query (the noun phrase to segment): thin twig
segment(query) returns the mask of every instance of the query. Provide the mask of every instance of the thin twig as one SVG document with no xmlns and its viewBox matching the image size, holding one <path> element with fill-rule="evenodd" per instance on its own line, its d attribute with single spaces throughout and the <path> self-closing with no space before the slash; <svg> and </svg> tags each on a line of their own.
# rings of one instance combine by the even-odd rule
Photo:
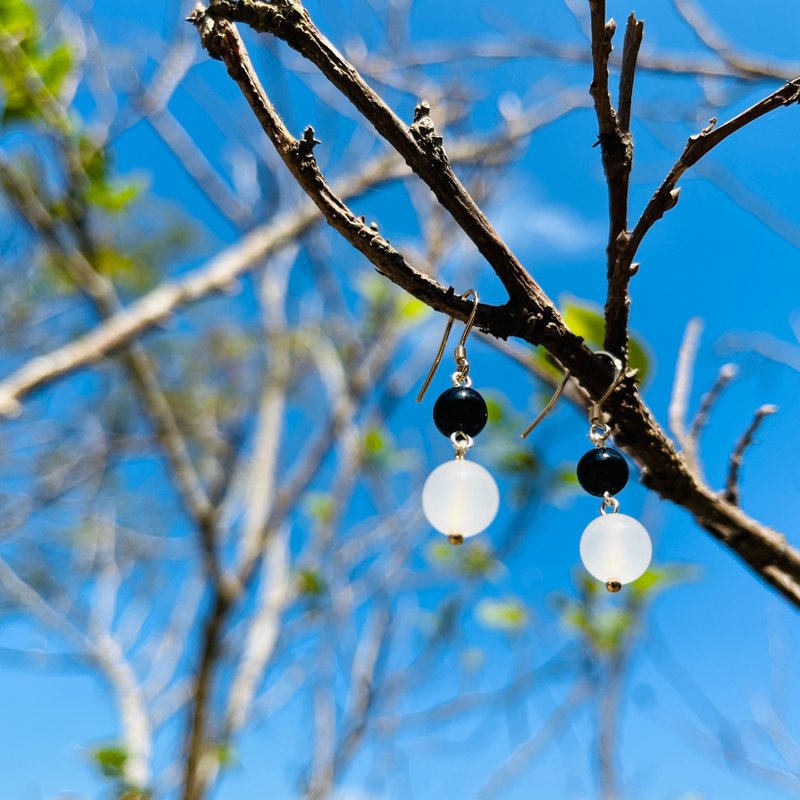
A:
<svg viewBox="0 0 800 800">
<path fill-rule="evenodd" d="M 488 800 L 496 796 L 505 789 L 509 782 L 517 776 L 540 750 L 553 742 L 556 735 L 569 721 L 591 693 L 591 685 L 584 681 L 579 681 L 570 691 L 564 700 L 559 703 L 550 715 L 533 735 L 517 747 L 488 781 L 475 795 L 477 800 Z"/>
<path fill-rule="evenodd" d="M 740 501 L 739 478 L 746 451 L 754 443 L 755 435 L 765 418 L 777 412 L 779 408 L 775 405 L 765 404 L 758 408 L 749 426 L 737 443 L 730 458 L 728 475 L 724 497 L 730 503 L 738 505 Z"/>
<path fill-rule="evenodd" d="M 644 21 L 637 19 L 633 12 L 628 18 L 624 40 L 619 82 L 618 111 L 618 122 L 623 133 L 630 133 L 630 127 L 633 92 L 639 54 L 644 32 Z"/>
<path fill-rule="evenodd" d="M 760 79 L 776 77 L 774 72 L 768 66 L 753 59 L 745 58 L 732 47 L 705 12 L 691 0 L 672 0 L 673 5 L 684 20 L 701 42 L 720 57 L 731 69 L 744 76 Z"/>
<path fill-rule="evenodd" d="M 703 321 L 699 318 L 693 318 L 687 323 L 677 360 L 672 392 L 668 413 L 668 420 L 670 428 L 684 452 L 693 450 L 691 438 L 686 432 L 686 424 L 688 417 L 688 409 L 691 393 L 693 376 L 698 349 L 703 328 Z"/>
<path fill-rule="evenodd" d="M 591 64 L 592 56 L 583 43 L 561 42 L 527 33 L 520 35 L 517 30 L 503 30 L 503 39 L 453 43 L 425 43 L 424 49 L 408 47 L 391 59 L 370 52 L 358 61 L 364 72 L 380 79 L 383 74 L 402 69 L 444 64 L 461 60 L 482 59 L 492 61 L 541 57 L 570 63 Z M 777 60 L 748 61 L 747 71 L 742 72 L 724 61 L 675 52 L 645 52 L 638 56 L 638 69 L 658 74 L 728 79 L 756 83 L 771 79 L 784 80 L 800 73 L 800 63 L 782 63 Z M 623 59 L 612 51 L 609 61 L 611 66 L 621 67 Z"/>
<path fill-rule="evenodd" d="M 777 109 L 795 104 L 800 100 L 800 76 L 787 83 L 744 111 L 723 124 L 718 125 L 713 121 L 699 133 L 689 138 L 683 152 L 662 183 L 651 198 L 633 230 L 627 247 L 620 257 L 621 262 L 630 267 L 638 249 L 646 234 L 650 229 L 666 212 L 675 207 L 678 201 L 679 191 L 676 185 L 685 172 L 724 140 L 749 124 Z"/>
<path fill-rule="evenodd" d="M 708 422 L 711 412 L 726 388 L 737 377 L 739 369 L 737 365 L 732 363 L 726 363 L 720 368 L 716 379 L 709 391 L 702 396 L 698 409 L 689 431 L 689 436 L 696 444 Z"/>
</svg>

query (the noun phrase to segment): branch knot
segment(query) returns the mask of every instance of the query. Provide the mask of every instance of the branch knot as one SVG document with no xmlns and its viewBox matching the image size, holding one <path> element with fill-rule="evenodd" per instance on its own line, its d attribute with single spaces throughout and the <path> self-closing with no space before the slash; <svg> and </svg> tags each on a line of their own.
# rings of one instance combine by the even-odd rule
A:
<svg viewBox="0 0 800 800">
<path fill-rule="evenodd" d="M 211 57 L 217 60 L 222 60 L 221 47 L 221 41 L 222 37 L 221 33 L 218 29 L 214 18 L 209 13 L 203 3 L 197 2 L 191 13 L 187 16 L 186 20 L 195 26 L 200 36 L 201 44 Z"/>
<path fill-rule="evenodd" d="M 297 143 L 297 149 L 298 155 L 305 163 L 314 162 L 314 148 L 322 142 L 315 138 L 315 132 L 313 127 L 309 125 L 305 129 L 301 138 Z"/>
<path fill-rule="evenodd" d="M 447 163 L 447 158 L 443 148 L 443 137 L 437 133 L 430 115 L 431 107 L 427 101 L 422 101 L 415 107 L 413 123 L 410 127 L 410 131 L 414 138 L 421 148 L 438 159 Z"/>
</svg>

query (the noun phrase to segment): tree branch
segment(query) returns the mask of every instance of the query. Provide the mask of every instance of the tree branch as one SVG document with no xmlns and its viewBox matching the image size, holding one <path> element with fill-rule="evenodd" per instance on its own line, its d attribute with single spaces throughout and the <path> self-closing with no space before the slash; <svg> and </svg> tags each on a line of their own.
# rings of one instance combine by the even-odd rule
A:
<svg viewBox="0 0 800 800">
<path fill-rule="evenodd" d="M 127 341 L 124 345 L 124 363 L 142 402 L 145 412 L 154 427 L 180 496 L 189 515 L 201 535 L 210 574 L 218 577 L 213 541 L 213 521 L 214 511 L 190 456 L 187 445 L 173 412 L 164 394 L 155 371 L 146 352 L 139 343 Z M 61 258 L 68 276 L 89 299 L 102 319 L 108 321 L 121 311 L 120 301 L 111 281 L 98 273 L 86 255 L 60 235 L 54 218 L 26 180 L 0 157 L 0 183 L 22 218 Z M 0 393 L 0 412 L 9 409 L 16 410 L 15 399 L 4 398 Z"/>
<path fill-rule="evenodd" d="M 605 313 L 606 327 L 604 348 L 627 361 L 627 352 L 629 304 L 628 286 L 631 276 L 630 268 L 619 266 L 619 255 L 627 245 L 628 225 L 629 179 L 633 161 L 633 143 L 630 131 L 632 99 L 638 55 L 643 36 L 644 23 L 631 14 L 628 18 L 624 42 L 619 83 L 619 114 L 612 106 L 609 90 L 609 72 L 608 67 L 616 25 L 613 20 L 605 21 L 605 0 L 590 0 L 593 76 L 589 94 L 593 96 L 598 125 L 598 136 L 609 195 L 609 234 L 607 248 L 607 276 L 608 286 Z"/>
<path fill-rule="evenodd" d="M 741 75 L 756 79 L 775 77 L 775 70 L 770 70 L 769 66 L 744 57 L 740 54 L 728 43 L 712 21 L 699 7 L 689 0 L 672 0 L 672 4 L 683 19 L 702 43 L 721 58 L 725 64 Z"/>
<path fill-rule="evenodd" d="M 731 456 L 725 494 L 725 499 L 732 504 L 738 505 L 740 500 L 739 493 L 739 476 L 746 451 L 754 442 L 755 435 L 765 418 L 777 412 L 779 407 L 769 404 L 764 404 L 757 410 L 751 423 L 738 442 Z"/>
<path fill-rule="evenodd" d="M 330 191 L 313 158 L 314 139 L 311 131 L 299 142 L 288 132 L 258 83 L 238 34 L 228 22 L 218 18 L 229 13 L 284 38 L 304 55 L 320 63 L 324 73 L 367 114 L 379 130 L 388 112 L 387 135 L 403 144 L 407 135 L 394 124 L 397 120 L 381 101 L 374 105 L 374 94 L 311 25 L 307 13 L 292 0 L 278 0 L 270 4 L 245 1 L 234 7 L 228 2 L 219 2 L 209 14 L 197 7 L 191 18 L 212 56 L 224 60 L 289 169 L 325 215 L 327 220 L 375 264 L 379 270 L 419 299 L 462 320 L 466 318 L 465 303 L 453 303 L 453 296 L 414 268 L 381 237 L 368 228 Z M 758 575 L 796 605 L 800 605 L 800 553 L 789 546 L 784 537 L 753 520 L 712 491 L 688 467 L 654 420 L 628 377 L 606 403 L 606 410 L 615 423 L 616 440 L 643 465 L 642 483 L 692 512 L 697 522 L 744 560 Z M 540 295 L 522 307 L 541 309 L 528 318 L 513 305 L 497 308 L 480 306 L 477 324 L 501 339 L 513 334 L 533 344 L 543 344 L 582 384 L 593 398 L 602 395 L 612 378 L 606 359 L 595 357 L 565 325 L 551 305 L 542 311 Z M 724 127 L 723 138 L 752 118 L 754 112 L 745 112 L 743 123 L 739 118 Z M 428 174 L 438 167 L 424 158 L 411 164 Z M 779 93 L 765 104 L 774 108 L 787 103 L 790 95 Z M 797 87 L 792 86 L 791 100 L 796 99 Z M 767 112 L 759 107 L 757 117 Z"/>
<path fill-rule="evenodd" d="M 620 256 L 619 264 L 629 269 L 639 247 L 647 232 L 663 215 L 677 204 L 680 190 L 676 185 L 685 172 L 724 140 L 747 125 L 759 119 L 774 110 L 797 103 L 800 99 L 800 77 L 797 77 L 724 124 L 717 126 L 715 119 L 699 133 L 690 137 L 680 157 L 648 203 L 630 236 L 627 248 Z"/>
<path fill-rule="evenodd" d="M 273 254 L 295 241 L 324 218 L 318 208 L 310 202 L 299 206 L 247 234 L 182 280 L 165 282 L 84 335 L 63 346 L 30 361 L 0 383 L 0 416 L 16 416 L 22 412 L 21 400 L 28 394 L 82 367 L 92 364 L 162 323 L 183 306 L 196 302 L 215 292 L 227 292 L 240 276 L 255 269 Z M 507 159 L 509 149 L 531 132 L 581 105 L 582 101 L 570 92 L 538 107 L 511 124 L 508 129 L 495 131 L 484 140 L 461 139 L 450 150 L 451 161 L 472 164 L 479 160 L 495 163 Z M 338 180 L 331 191 L 343 200 L 354 199 L 385 182 L 405 177 L 409 170 L 395 154 L 377 156 L 363 168 Z M 460 303 L 458 298 L 444 297 L 442 306 L 431 306 L 449 312 Z"/>
<path fill-rule="evenodd" d="M 222 44 L 222 38 L 214 33 L 213 19 L 245 22 L 255 30 L 275 35 L 317 66 L 324 75 L 397 151 L 411 168 L 429 187 L 442 205 L 470 238 L 501 280 L 513 303 L 541 315 L 543 327 L 551 322 L 558 324 L 557 313 L 548 297 L 533 280 L 492 226 L 455 175 L 424 103 L 419 104 L 410 128 L 403 123 L 386 104 L 366 83 L 355 69 L 318 30 L 298 0 L 278 0 L 268 3 L 255 0 L 221 0 L 212 4 L 206 12 L 199 3 L 190 19 L 197 25 L 203 38 L 210 33 L 212 38 L 206 40 L 210 55 L 220 57 L 214 51 L 214 40 Z M 226 47 L 235 45 L 232 39 Z"/>
<path fill-rule="evenodd" d="M 633 91 L 640 47 L 642 42 L 644 29 L 644 21 L 637 18 L 632 12 L 627 21 L 622 58 L 619 82 L 618 113 L 618 120 L 620 128 L 623 133 L 630 133 L 630 127 Z"/>
</svg>

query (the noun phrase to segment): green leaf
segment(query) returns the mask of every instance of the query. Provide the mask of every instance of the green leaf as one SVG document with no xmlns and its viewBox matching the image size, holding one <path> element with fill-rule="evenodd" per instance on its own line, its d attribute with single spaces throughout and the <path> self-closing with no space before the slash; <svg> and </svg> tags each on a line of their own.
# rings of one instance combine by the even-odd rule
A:
<svg viewBox="0 0 800 800">
<path fill-rule="evenodd" d="M 650 566 L 646 572 L 629 586 L 628 590 L 634 594 L 639 602 L 652 599 L 655 595 L 673 586 L 690 582 L 697 579 L 700 570 L 696 565 L 680 564 L 659 564 Z"/>
<path fill-rule="evenodd" d="M 116 779 L 122 778 L 124 773 L 124 768 L 128 757 L 125 749 L 117 745 L 110 745 L 97 748 L 92 752 L 92 757 L 96 765 L 104 777 Z"/>
<path fill-rule="evenodd" d="M 568 603 L 565 607 L 561 615 L 561 623 L 565 628 L 575 630 L 585 634 L 589 631 L 589 623 L 586 608 L 574 603 Z"/>
<path fill-rule="evenodd" d="M 517 476 L 535 476 L 539 474 L 541 466 L 539 461 L 535 453 L 530 447 L 526 448 L 517 447 L 505 451 L 498 456 L 497 463 L 498 469 L 504 473 Z"/>
<path fill-rule="evenodd" d="M 118 800 L 152 800 L 153 795 L 151 790 L 127 786 L 125 786 L 120 789 L 118 796 Z"/>
<path fill-rule="evenodd" d="M 478 620 L 486 627 L 510 633 L 515 633 L 526 627 L 529 621 L 529 614 L 525 605 L 518 598 L 508 598 L 503 600 L 484 599 L 479 602 L 476 611 Z"/>
<path fill-rule="evenodd" d="M 319 571 L 310 568 L 306 568 L 299 571 L 296 576 L 295 582 L 298 594 L 305 597 L 311 597 L 316 598 L 322 596 L 327 590 L 327 584 Z"/>
<path fill-rule="evenodd" d="M 132 203 L 147 189 L 147 182 L 139 179 L 121 180 L 113 181 L 91 181 L 85 192 L 85 199 L 91 204 L 110 214 L 119 214 L 127 210 Z"/>
<path fill-rule="evenodd" d="M 36 21 L 36 15 L 32 7 L 27 3 L 20 0 L 0 0 L 0 30 L 16 39 L 29 39 Z"/>
<path fill-rule="evenodd" d="M 87 184 L 84 190 L 84 197 L 88 203 L 110 214 L 119 214 L 127 210 L 132 203 L 148 188 L 148 181 L 138 176 L 130 178 L 112 178 L 112 165 L 110 156 L 106 149 L 98 146 L 94 140 L 86 136 L 82 136 L 78 144 Z"/>
<path fill-rule="evenodd" d="M 418 322 L 432 311 L 425 303 L 410 295 L 400 296 L 398 303 L 398 316 L 401 323 L 409 324 Z"/>
<path fill-rule="evenodd" d="M 59 96 L 66 80 L 72 70 L 73 62 L 72 51 L 68 44 L 64 43 L 56 47 L 47 54 L 32 60 L 32 66 L 51 96 L 55 97 Z"/>
<path fill-rule="evenodd" d="M 487 396 L 485 397 L 488 413 L 488 424 L 501 424 L 506 416 L 506 410 L 503 404 L 499 400 L 493 397 Z"/>
<path fill-rule="evenodd" d="M 44 32 L 32 5 L 16 0 L 0 0 L 0 28 L 6 36 L 17 44 L 8 54 L 0 59 L 0 86 L 3 96 L 2 123 L 40 118 L 49 100 L 48 96 L 58 98 L 73 66 L 72 50 L 66 42 L 57 43 L 49 51 L 44 44 Z"/>
<path fill-rule="evenodd" d="M 612 653 L 617 652 L 624 643 L 629 633 L 633 631 L 634 617 L 626 610 L 618 608 L 608 608 L 595 614 L 587 633 L 592 644 L 598 651 Z"/>
<path fill-rule="evenodd" d="M 378 427 L 372 427 L 366 431 L 362 444 L 364 458 L 366 463 L 376 469 L 402 469 L 409 461 L 409 456 L 413 456 L 412 451 L 404 450 L 398 450 L 390 433 L 386 428 Z"/>
<path fill-rule="evenodd" d="M 571 297 L 563 302 L 561 312 L 567 326 L 577 335 L 582 337 L 591 349 L 602 349 L 605 336 L 605 323 L 602 309 L 597 304 Z M 629 368 L 638 370 L 637 381 L 643 383 L 649 373 L 649 359 L 644 346 L 635 337 L 630 337 L 628 342 Z"/>
<path fill-rule="evenodd" d="M 375 457 L 380 455 L 386 451 L 387 445 L 385 434 L 382 430 L 375 428 L 371 428 L 366 433 L 364 439 L 364 448 L 367 455 L 371 457 Z"/>
<path fill-rule="evenodd" d="M 617 652 L 633 629 L 637 618 L 627 609 L 614 607 L 606 607 L 598 608 L 591 595 L 586 601 L 563 600 L 560 617 L 562 625 L 569 630 L 574 630 L 584 637 L 595 651 L 604 654 Z"/>
<path fill-rule="evenodd" d="M 102 246 L 94 253 L 94 266 L 98 273 L 105 275 L 115 280 L 129 278 L 134 275 L 138 265 L 135 260 L 128 255 L 122 253 L 110 246 Z"/>
<path fill-rule="evenodd" d="M 306 513 L 320 523 L 324 523 L 329 522 L 332 518 L 336 508 L 334 499 L 330 494 L 322 492 L 309 492 L 306 497 L 305 506 Z"/>
<path fill-rule="evenodd" d="M 358 280 L 357 287 L 360 294 L 372 304 L 379 305 L 383 305 L 387 304 L 392 294 L 391 283 L 380 275 L 373 272 L 365 274 Z"/>
<path fill-rule="evenodd" d="M 579 485 L 577 477 L 575 464 L 559 466 L 553 473 L 553 483 L 563 488 L 568 489 L 577 488 Z"/>
<path fill-rule="evenodd" d="M 219 743 L 214 748 L 216 757 L 220 767 L 225 768 L 235 766 L 238 762 L 234 746 L 230 743 Z"/>
<path fill-rule="evenodd" d="M 437 538 L 429 543 L 426 549 L 426 558 L 429 563 L 439 568 L 446 567 L 452 567 L 456 561 L 456 556 L 457 550 L 442 538 Z"/>
<path fill-rule="evenodd" d="M 459 571 L 466 576 L 471 577 L 481 577 L 487 575 L 496 567 L 498 563 L 491 549 L 484 544 L 476 543 L 470 543 L 468 546 L 460 548 L 458 552 L 460 558 Z M 452 546 L 447 545 L 452 550 Z"/>
<path fill-rule="evenodd" d="M 81 136 L 78 141 L 78 147 L 84 172 L 91 182 L 98 182 L 106 180 L 107 174 L 107 158 L 105 149 L 97 144 L 95 140 L 88 136 Z"/>
</svg>

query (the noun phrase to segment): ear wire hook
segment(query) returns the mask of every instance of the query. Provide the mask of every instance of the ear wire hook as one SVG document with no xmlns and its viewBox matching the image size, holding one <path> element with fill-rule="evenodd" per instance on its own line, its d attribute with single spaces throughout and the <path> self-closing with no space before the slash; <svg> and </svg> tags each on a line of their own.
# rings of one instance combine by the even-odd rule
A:
<svg viewBox="0 0 800 800">
<path fill-rule="evenodd" d="M 571 373 L 567 370 L 564 376 L 550 400 L 535 419 L 525 431 L 519 435 L 521 439 L 525 439 L 543 420 L 549 413 L 555 405 L 566 387 L 567 384 L 571 377 Z"/>
<path fill-rule="evenodd" d="M 592 423 L 601 423 L 601 407 L 616 389 L 625 376 L 625 370 L 619 358 L 606 351 L 597 351 L 595 355 L 603 355 L 612 361 L 615 371 L 614 378 L 606 391 L 598 401 L 590 406 L 590 418 Z M 549 413 L 558 401 L 572 376 L 567 369 L 551 399 L 531 424 L 520 436 L 523 440 L 538 426 Z"/>
<path fill-rule="evenodd" d="M 612 381 L 608 388 L 599 400 L 590 406 L 590 422 L 601 421 L 601 408 L 603 405 L 619 385 L 625 376 L 625 370 L 621 360 L 616 356 L 604 350 L 596 351 L 596 355 L 602 355 L 609 359 L 613 364 L 615 371 Z"/>
<path fill-rule="evenodd" d="M 473 299 L 473 309 L 468 319 L 458 345 L 455 350 L 454 357 L 459 370 L 454 375 L 460 375 L 462 379 L 468 379 L 469 363 L 466 357 L 466 351 L 465 347 L 467 338 L 474 324 L 478 309 L 479 301 L 478 292 L 474 289 L 469 289 L 461 295 L 461 299 L 467 300 L 471 295 Z M 438 351 L 432 366 L 416 398 L 416 402 L 421 402 L 430 385 L 441 362 L 446 345 L 454 323 L 454 316 L 450 316 Z"/>
</svg>

